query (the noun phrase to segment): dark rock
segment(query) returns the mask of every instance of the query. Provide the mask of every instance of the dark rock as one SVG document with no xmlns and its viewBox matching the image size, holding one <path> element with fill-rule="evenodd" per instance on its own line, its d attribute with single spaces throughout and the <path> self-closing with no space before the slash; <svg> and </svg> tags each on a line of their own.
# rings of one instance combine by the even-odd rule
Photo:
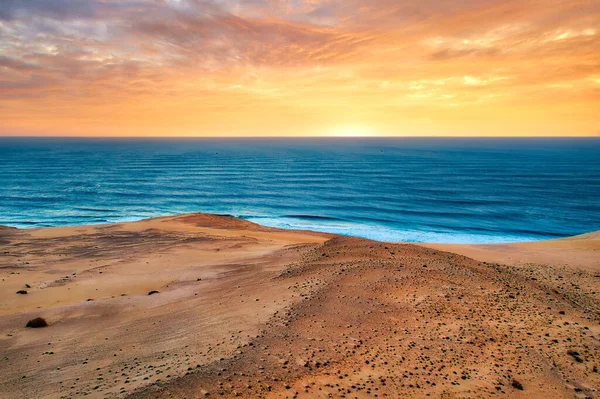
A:
<svg viewBox="0 0 600 399">
<path fill-rule="evenodd" d="M 41 318 L 42 317 L 38 317 L 28 321 L 26 325 L 26 328 L 38 328 L 47 327 L 48 325 L 45 319 Z"/>
<path fill-rule="evenodd" d="M 571 356 L 579 363 L 583 363 L 583 360 L 578 352 L 573 350 L 569 350 L 568 349 L 567 354 Z"/>
<path fill-rule="evenodd" d="M 520 390 L 524 390 L 524 388 L 522 384 L 518 381 L 515 379 L 514 378 L 511 385 L 516 389 Z"/>
</svg>

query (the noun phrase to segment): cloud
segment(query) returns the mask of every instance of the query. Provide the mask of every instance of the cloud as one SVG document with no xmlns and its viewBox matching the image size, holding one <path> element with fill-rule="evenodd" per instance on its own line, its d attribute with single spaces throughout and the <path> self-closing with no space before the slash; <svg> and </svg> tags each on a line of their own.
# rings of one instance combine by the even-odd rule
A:
<svg viewBox="0 0 600 399">
<path fill-rule="evenodd" d="M 82 0 L 53 0 L 49 1 L 43 0 L 2 0 L 0 10 L 0 20 L 11 20 L 19 18 L 25 19 L 32 15 L 44 16 L 58 19 L 79 18 L 91 18 L 97 15 L 97 8 L 102 4 L 98 2 Z"/>
<path fill-rule="evenodd" d="M 496 48 L 491 48 L 479 49 L 475 48 L 459 49 L 444 48 L 444 49 L 434 52 L 431 56 L 432 59 L 437 61 L 446 60 L 457 58 L 470 57 L 468 56 L 476 57 L 480 56 L 489 57 L 497 55 L 500 53 L 500 49 Z"/>
<path fill-rule="evenodd" d="M 19 71 L 33 71 L 41 69 L 39 65 L 27 62 L 17 59 L 0 55 L 0 68 L 5 68 L 14 70 Z"/>
<path fill-rule="evenodd" d="M 274 67 L 281 65 L 299 65 L 309 63 L 325 63 L 350 57 L 358 49 L 376 39 L 377 35 L 370 32 L 346 31 L 332 27 L 312 24 L 293 18 L 289 20 L 270 15 L 258 16 L 236 15 L 230 12 L 237 7 L 221 7 L 215 3 L 204 3 L 171 8 L 158 15 L 151 14 L 132 22 L 128 27 L 128 34 L 136 39 L 141 47 L 150 52 L 159 52 L 165 57 L 180 62 L 189 62 L 200 68 L 205 64 L 210 68 L 218 67 L 227 69 L 234 65 L 266 65 Z M 308 13 L 316 13 L 318 9 Z"/>
<path fill-rule="evenodd" d="M 399 0 L 0 0 L 0 69 L 2 73 L 0 105 L 6 107 L 23 98 L 22 107 L 41 110 L 49 101 L 61 110 L 93 104 L 119 108 L 117 104 L 138 104 L 151 98 L 182 104 L 222 103 L 219 110 L 271 101 L 284 101 L 291 114 L 301 114 L 306 109 L 324 113 L 337 103 L 341 112 L 352 104 L 361 104 L 361 113 L 381 116 L 380 109 L 408 109 L 413 106 L 441 107 L 488 103 L 497 105 L 514 100 L 538 104 L 546 90 L 552 90 L 554 102 L 564 101 L 555 92 L 563 90 L 565 101 L 575 98 L 589 100 L 595 93 L 589 86 L 600 69 L 600 31 L 600 6 L 593 0 L 568 1 L 546 0 L 543 7 L 535 0 L 423 0 L 418 2 Z"/>
</svg>

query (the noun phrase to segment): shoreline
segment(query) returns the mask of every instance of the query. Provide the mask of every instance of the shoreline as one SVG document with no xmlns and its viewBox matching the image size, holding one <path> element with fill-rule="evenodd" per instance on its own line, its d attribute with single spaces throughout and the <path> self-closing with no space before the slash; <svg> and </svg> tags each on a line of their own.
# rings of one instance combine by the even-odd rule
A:
<svg viewBox="0 0 600 399">
<path fill-rule="evenodd" d="M 566 239 L 583 235 L 594 233 L 594 231 L 581 233 L 576 235 L 548 235 L 543 238 L 537 239 L 533 238 L 529 239 L 522 239 L 504 241 L 493 239 L 486 239 L 487 235 L 467 233 L 457 233 L 456 236 L 480 237 L 481 241 L 474 241 L 454 242 L 422 240 L 417 241 L 395 240 L 389 240 L 374 238 L 353 234 L 347 234 L 324 229 L 300 228 L 292 226 L 270 225 L 261 223 L 256 219 L 278 219 L 260 216 L 236 216 L 231 214 L 196 212 L 188 212 L 190 213 L 168 214 L 149 217 L 134 218 L 126 218 L 119 220 L 105 222 L 76 224 L 70 224 L 51 226 L 20 226 L 24 222 L 5 225 L 0 224 L 0 229 L 5 228 L 15 228 L 21 230 L 46 229 L 78 227 L 93 226 L 108 226 L 118 224 L 142 222 L 157 219 L 179 217 L 198 214 L 237 219 L 247 221 L 268 228 L 278 229 L 288 231 L 295 231 L 310 232 L 361 238 L 380 242 L 441 245 L 498 245 L 539 242 Z M 422 231 L 413 231 L 413 234 L 420 234 L 429 235 L 433 234 L 454 235 L 451 233 L 445 233 L 439 232 L 433 233 L 429 233 Z M 407 232 L 405 230 L 390 230 L 398 234 Z M 374 225 L 367 225 L 374 230 L 382 230 Z M 362 226 L 358 223 L 353 223 L 357 226 Z"/>
<path fill-rule="evenodd" d="M 51 397 L 145 398 L 213 396 L 222 397 L 341 397 L 370 397 L 374 394 L 391 397 L 494 397 L 501 392 L 513 397 L 596 397 L 600 379 L 600 307 L 600 231 L 564 239 L 525 243 L 483 245 L 392 243 L 331 234 L 266 227 L 242 219 L 204 214 L 186 214 L 114 224 L 28 229 L 0 229 L 0 396 Z M 43 316 L 50 326 L 26 330 L 26 321 Z M 511 385 L 514 379 L 524 386 L 523 392 Z M 26 296 L 14 293 L 26 289 Z M 578 353 L 579 361 L 569 351 Z"/>
</svg>

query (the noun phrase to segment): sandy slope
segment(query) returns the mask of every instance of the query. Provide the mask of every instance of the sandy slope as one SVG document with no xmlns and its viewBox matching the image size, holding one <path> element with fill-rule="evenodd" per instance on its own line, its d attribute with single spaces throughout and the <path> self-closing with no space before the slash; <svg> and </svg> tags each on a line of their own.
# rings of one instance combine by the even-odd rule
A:
<svg viewBox="0 0 600 399">
<path fill-rule="evenodd" d="M 120 397 L 297 397 L 427 397 L 464 398 L 497 397 L 546 398 L 597 397 L 600 384 L 600 271 L 598 266 L 599 234 L 565 240 L 495 247 L 442 247 L 478 259 L 415 245 L 378 243 L 369 240 L 266 228 L 235 219 L 202 215 L 188 215 L 108 226 L 0 231 L 0 397 Z M 49 321 L 50 327 L 34 330 L 23 328 L 27 320 L 40 314 Z M 513 386 L 513 379 L 522 384 L 523 391 Z M 28 295 L 14 294 L 24 288 Z"/>
<path fill-rule="evenodd" d="M 594 272 L 600 272 L 600 231 L 554 240 L 505 244 L 478 245 L 452 244 L 423 244 L 427 247 L 461 254 L 481 261 L 502 263 L 515 266 L 524 265 L 529 263 L 571 267 Z"/>
<path fill-rule="evenodd" d="M 97 398 L 131 389 L 157 380 L 185 374 L 188 368 L 228 356 L 239 343 L 244 342 L 275 312 L 290 303 L 293 293 L 281 284 L 271 284 L 272 276 L 298 257 L 298 247 L 320 244 L 328 238 L 324 234 L 275 231 L 235 219 L 198 215 L 107 226 L 77 227 L 33 230 L 4 230 L 0 235 L 0 396 L 7 397 L 72 397 L 94 392 Z M 50 324 L 49 328 L 34 330 L 23 329 L 28 319 L 44 316 Z M 21 289 L 28 291 L 27 295 L 14 294 Z M 160 293 L 147 296 L 154 289 Z"/>
</svg>

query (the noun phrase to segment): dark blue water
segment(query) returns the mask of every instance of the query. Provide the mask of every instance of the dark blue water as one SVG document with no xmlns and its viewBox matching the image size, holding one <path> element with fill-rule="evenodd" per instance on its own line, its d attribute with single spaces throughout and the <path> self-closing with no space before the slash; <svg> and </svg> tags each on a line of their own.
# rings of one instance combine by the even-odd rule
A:
<svg viewBox="0 0 600 399">
<path fill-rule="evenodd" d="M 264 225 L 332 232 L 390 241 L 469 242 L 500 242 L 543 239 L 572 235 L 600 229 L 600 138 L 576 139 L 424 139 L 408 138 L 386 139 L 128 139 L 0 138 L 0 224 L 22 227 L 34 227 L 115 222 L 188 212 L 203 212 L 235 215 Z"/>
</svg>

